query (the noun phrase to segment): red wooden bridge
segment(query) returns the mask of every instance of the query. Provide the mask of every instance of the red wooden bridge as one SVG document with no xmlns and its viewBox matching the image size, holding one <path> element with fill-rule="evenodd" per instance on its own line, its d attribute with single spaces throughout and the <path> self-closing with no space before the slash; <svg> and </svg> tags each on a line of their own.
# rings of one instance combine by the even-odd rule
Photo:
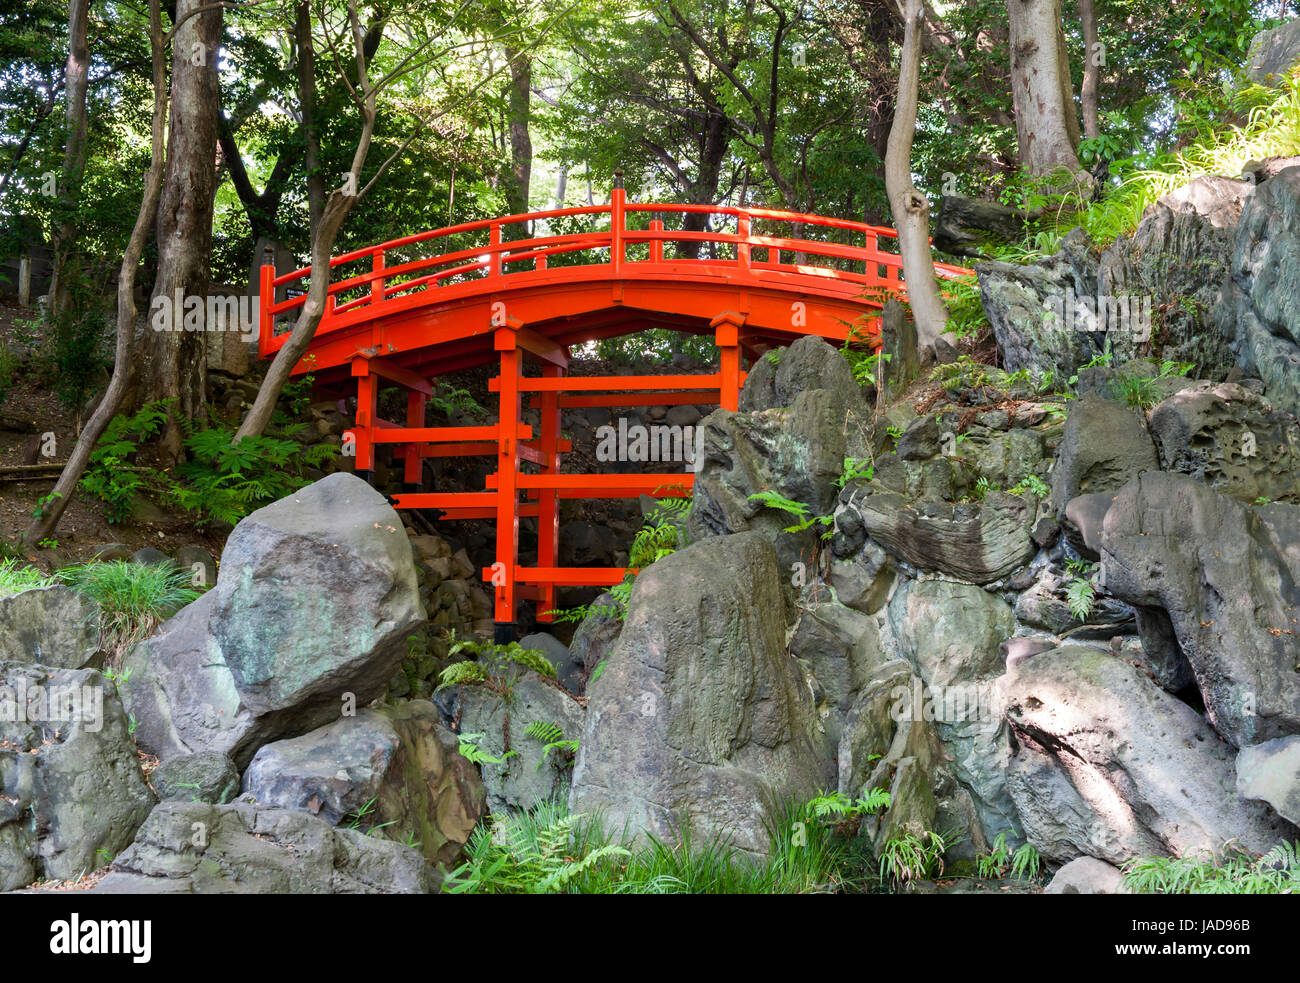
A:
<svg viewBox="0 0 1300 983">
<path fill-rule="evenodd" d="M 326 314 L 295 374 L 313 373 L 318 387 L 342 397 L 355 381 L 355 470 L 367 477 L 380 445 L 392 445 L 403 463 L 406 492 L 395 497 L 397 507 L 440 510 L 440 518 L 496 520 L 496 563 L 482 573 L 492 585 L 499 638 L 512 631 L 517 599 L 537 601 L 540 620 L 547 621 L 559 586 L 606 586 L 623 580 L 623 568 L 559 567 L 559 499 L 690 495 L 694 472 L 627 474 L 563 474 L 560 457 L 571 448 L 561 437 L 561 409 L 572 407 L 630 407 L 713 404 L 735 411 L 745 374 L 742 364 L 803 335 L 876 344 L 880 308 L 889 296 L 905 294 L 893 230 L 840 219 L 762 209 L 628 202 L 621 187 L 613 188 L 610 204 L 516 215 L 428 231 L 332 258 Z M 571 346 L 653 327 L 709 335 L 720 349 L 719 371 L 702 375 L 571 377 L 567 375 Z M 496 424 L 429 428 L 424 412 L 439 375 L 491 363 L 500 365 L 489 387 L 500 396 Z M 310 267 L 279 276 L 265 265 L 260 282 L 260 355 L 269 359 L 283 345 L 304 298 Z M 481 492 L 423 491 L 423 458 L 468 455 L 496 456 L 497 467 Z M 539 564 L 531 568 L 519 564 L 519 519 L 537 518 Z M 406 392 L 406 420 L 394 422 L 378 418 L 377 396 L 384 385 Z M 665 216 L 706 215 L 703 232 L 665 228 Z M 523 399 L 541 412 L 537 430 L 521 421 Z M 966 269 L 936 264 L 941 277 L 966 274 Z"/>
</svg>

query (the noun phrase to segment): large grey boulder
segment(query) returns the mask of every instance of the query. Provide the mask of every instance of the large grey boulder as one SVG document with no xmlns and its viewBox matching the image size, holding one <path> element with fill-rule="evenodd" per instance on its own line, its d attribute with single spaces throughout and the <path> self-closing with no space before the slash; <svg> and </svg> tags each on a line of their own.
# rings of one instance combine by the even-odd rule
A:
<svg viewBox="0 0 1300 983">
<path fill-rule="evenodd" d="M 243 776 L 243 790 L 262 806 L 308 811 L 332 824 L 372 830 L 392 840 L 414 844 L 431 863 L 453 864 L 485 811 L 484 787 L 474 767 L 459 753 L 457 737 L 441 725 L 437 710 L 429 701 L 413 700 L 361 711 L 299 737 L 270 743 L 259 750 Z"/>
<path fill-rule="evenodd" d="M 851 368 L 840 352 L 818 336 L 808 335 L 800 338 L 785 348 L 775 350 L 757 361 L 748 374 L 740 395 L 738 407 L 740 412 L 751 412 L 792 406 L 801 391 L 821 390 L 842 416 L 846 411 L 861 415 L 865 410 L 861 388 L 854 378 Z"/>
<path fill-rule="evenodd" d="M 1300 731 L 1300 625 L 1295 620 L 1300 609 L 1300 507 L 1278 503 L 1251 509 L 1187 476 L 1152 471 L 1124 487 L 1107 514 L 1103 530 L 1102 573 L 1109 593 L 1135 605 L 1164 610 L 1179 648 L 1189 662 L 1215 729 L 1235 746 L 1242 747 Z"/>
<path fill-rule="evenodd" d="M 1008 603 L 976 586 L 938 580 L 911 583 L 897 593 L 887 610 L 899 651 L 923 682 L 934 710 L 932 725 L 953 775 L 970 792 L 987 840 L 991 842 L 1004 831 L 1012 840 L 1020 837 L 1015 806 L 1007 792 L 1005 774 L 1012 751 L 996 682 L 1005 670 L 1000 645 L 1015 632 L 1015 618 Z"/>
<path fill-rule="evenodd" d="M 749 496 L 768 490 L 809 507 L 809 516 L 830 514 L 839 493 L 834 481 L 841 475 L 849 447 L 845 430 L 845 417 L 825 390 L 806 390 L 797 394 L 791 407 L 744 414 L 718 410 L 704 420 L 704 459 L 696 476 L 688 527 L 692 540 L 750 530 L 758 531 L 775 544 L 784 569 L 797 562 L 809 563 L 822 527 L 816 526 L 797 532 L 783 532 L 800 521 L 787 511 L 769 507 Z"/>
<path fill-rule="evenodd" d="M 1051 501 L 1058 518 L 1062 518 L 1069 502 L 1081 495 L 1116 491 L 1139 474 L 1159 468 L 1155 447 L 1146 421 L 1140 413 L 1121 404 L 1088 393 L 1071 403 L 1051 482 Z"/>
<path fill-rule="evenodd" d="M 1228 343 L 1234 333 L 1218 331 L 1216 309 L 1231 264 L 1236 223 L 1253 189 L 1251 182 L 1207 175 L 1152 204 L 1131 236 L 1121 236 L 1101 251 L 1095 250 L 1083 229 L 1074 230 L 1063 239 L 1058 254 L 1027 266 L 1000 262 L 976 264 L 983 307 L 991 323 L 1005 367 L 1012 371 L 1024 368 L 1068 378 L 1108 346 L 1118 365 L 1144 354 L 1156 328 L 1157 308 L 1160 351 L 1164 358 L 1195 363 L 1207 372 L 1228 369 L 1235 360 Z"/>
<path fill-rule="evenodd" d="M 150 775 L 150 783 L 161 800 L 199 801 L 219 805 L 232 801 L 240 792 L 240 775 L 233 762 L 227 756 L 210 752 L 201 752 L 194 754 L 175 757 L 159 764 Z"/>
<path fill-rule="evenodd" d="M 1265 382 L 1267 398 L 1277 407 L 1293 414 L 1300 412 L 1300 262 L 1300 166 L 1285 169 L 1259 186 L 1245 208 L 1237 228 L 1229 279 L 1225 284 L 1222 301 L 1215 313 L 1221 333 L 1232 340 L 1231 345 L 1241 369 Z"/>
<path fill-rule="evenodd" d="M 1300 824 L 1300 734 L 1287 737 L 1274 739 L 1242 750 L 1237 757 L 1237 791 L 1243 798 L 1261 800 L 1270 804 L 1283 817 L 1293 823 Z"/>
<path fill-rule="evenodd" d="M 1250 45 L 1246 75 L 1251 82 L 1280 88 L 1284 86 L 1287 74 L 1300 57 L 1300 19 L 1296 19 L 1269 30 L 1263 31 L 1256 35 Z"/>
<path fill-rule="evenodd" d="M 139 725 L 136 735 L 140 745 L 164 758 L 204 750 L 225 753 L 243 768 L 260 745 L 278 737 L 299 735 L 333 720 L 348 706 L 363 706 L 383 693 L 407 647 L 407 639 L 424 621 L 410 545 L 400 519 L 379 493 L 351 474 L 335 473 L 242 519 L 226 543 L 216 587 L 164 624 L 159 633 L 136 648 L 124 663 L 131 673 L 124 696 Z"/>
<path fill-rule="evenodd" d="M 43 877 L 52 880 L 71 880 L 99 868 L 129 844 L 156 801 L 144 778 L 136 749 L 129 736 L 127 718 L 113 684 L 94 669 L 69 670 L 15 662 L 0 662 L 0 892 L 16 889 Z"/>
<path fill-rule="evenodd" d="M 303 811 L 258 808 L 244 803 L 217 806 L 204 803 L 171 801 L 162 803 L 150 813 L 131 846 L 114 863 L 111 872 L 91 890 L 98 894 L 434 894 L 442 883 L 439 874 L 416 849 L 382 838 L 336 827 Z"/>
<path fill-rule="evenodd" d="M 1263 805 L 1244 800 L 1237 794 L 1234 755 L 1196 711 L 1161 689 L 1125 661 L 1091 647 L 1067 645 L 1020 662 L 1001 681 L 1004 709 L 1018 745 L 1006 778 L 1027 838 L 1046 859 L 1061 862 L 1088 855 L 1116 864 L 1140 855 L 1194 855 L 1201 851 L 1218 851 L 1230 839 L 1255 852 L 1264 853 L 1280 840 L 1294 838 L 1297 832 Z"/>
<path fill-rule="evenodd" d="M 1248 505 L 1260 498 L 1300 503 L 1300 427 L 1293 416 L 1273 409 L 1261 396 L 1238 384 L 1202 382 L 1161 402 L 1150 414 L 1150 427 L 1159 449 L 1162 470 L 1185 473 Z"/>
<path fill-rule="evenodd" d="M 25 590 L 8 596 L 0 596 L 0 661 L 36 663 L 50 667 L 76 669 L 90 664 L 100 652 L 100 610 L 94 602 L 67 586 L 54 585 Z"/>
<path fill-rule="evenodd" d="M 935 570 L 956 578 L 980 584 L 992 583 L 1016 571 L 1031 559 L 1037 549 L 1030 536 L 1035 511 L 1027 498 L 991 491 L 982 502 L 952 504 L 939 501 L 919 503 L 905 495 L 856 489 L 836 514 L 837 535 L 851 521 L 888 552 L 922 569 Z"/>
<path fill-rule="evenodd" d="M 806 800 L 835 781 L 831 753 L 819 731 L 807 681 L 786 653 L 786 622 L 781 577 L 773 547 L 758 533 L 743 533 L 700 541 L 644 569 L 635 582 L 625 626 L 600 678 L 589 685 L 587 719 L 575 767 L 570 802 L 572 812 L 601 816 L 610 828 L 675 840 L 687 820 L 698 843 L 725 836 L 740 850 L 757 855 L 770 847 L 765 826 L 783 801 Z"/>
<path fill-rule="evenodd" d="M 489 809 L 496 814 L 510 809 L 526 810 L 566 794 L 572 757 L 562 748 L 547 749 L 547 742 L 527 733 L 530 725 L 550 725 L 561 732 L 557 740 L 580 740 L 585 726 L 584 707 L 567 692 L 533 672 L 515 682 L 508 695 L 493 692 L 482 686 L 461 686 L 459 692 L 459 734 L 478 734 L 477 747 L 489 757 L 502 760 L 482 762 L 482 773 Z"/>
<path fill-rule="evenodd" d="M 844 719 L 858 691 L 873 670 L 884 661 L 879 629 L 875 620 L 842 604 L 828 602 L 803 608 L 789 643 L 790 654 L 806 665 L 819 686 L 823 699 L 819 708 L 827 736 L 832 745 L 838 745 Z"/>
<path fill-rule="evenodd" d="M 1109 895 L 1126 893 L 1122 872 L 1112 865 L 1092 857 L 1079 857 L 1061 867 L 1044 890 L 1044 894 L 1085 895 Z"/>
</svg>

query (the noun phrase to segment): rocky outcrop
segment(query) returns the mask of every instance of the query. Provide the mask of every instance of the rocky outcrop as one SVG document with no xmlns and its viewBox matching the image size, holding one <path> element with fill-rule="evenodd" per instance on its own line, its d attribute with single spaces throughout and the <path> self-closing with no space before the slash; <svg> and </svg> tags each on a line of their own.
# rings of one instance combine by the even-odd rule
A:
<svg viewBox="0 0 1300 983">
<path fill-rule="evenodd" d="M 1081 495 L 1116 491 L 1139 474 L 1159 468 L 1155 447 L 1146 421 L 1140 413 L 1121 404 L 1089 394 L 1082 396 L 1071 403 L 1052 478 L 1051 501 L 1058 518 L 1062 518 L 1069 502 Z"/>
<path fill-rule="evenodd" d="M 449 865 L 456 860 L 485 811 L 484 786 L 472 765 L 459 753 L 457 737 L 443 726 L 432 703 L 416 700 L 362 711 L 299 737 L 270 743 L 259 750 L 243 776 L 243 789 L 261 805 L 279 809 L 304 810 L 332 824 L 381 833 L 389 839 L 414 845 L 431 862 Z"/>
<path fill-rule="evenodd" d="M 765 826 L 783 801 L 805 800 L 834 783 L 831 753 L 819 731 L 807 682 L 786 653 L 785 607 L 775 551 L 757 532 L 700 541 L 644 569 L 635 582 L 625 626 L 600 678 L 589 684 L 587 718 L 574 771 L 570 805 L 572 812 L 601 816 L 608 827 L 672 840 L 680 835 L 679 823 L 688 820 L 697 843 L 725 836 L 742 852 L 764 854 L 770 846 Z"/>
<path fill-rule="evenodd" d="M 781 509 L 768 507 L 751 496 L 768 490 L 808 508 L 808 517 L 829 514 L 839 491 L 834 482 L 841 476 L 849 448 L 845 432 L 845 411 L 838 408 L 825 390 L 806 390 L 797 394 L 791 407 L 743 414 L 719 410 L 704 419 L 704 462 L 696 476 L 688 529 L 693 540 L 749 530 L 759 531 L 776 546 L 783 567 L 811 560 L 820 526 L 788 533 L 782 531 L 798 524 L 799 518 Z"/>
<path fill-rule="evenodd" d="M 197 801 L 218 805 L 232 801 L 240 792 L 240 775 L 234 764 L 227 756 L 209 752 L 201 752 L 194 754 L 175 757 L 158 765 L 150 776 L 150 783 L 161 800 Z"/>
<path fill-rule="evenodd" d="M 1300 731 L 1300 579 L 1300 507 L 1276 503 L 1257 508 L 1247 507 L 1186 476 L 1154 472 L 1145 475 L 1122 488 L 1106 517 L 1103 534 L 1102 571 L 1107 591 L 1127 602 L 1164 611 L 1179 648 L 1189 662 L 1213 727 L 1235 746 L 1242 747 Z"/>
<path fill-rule="evenodd" d="M 1288 72 L 1300 57 L 1300 20 L 1292 20 L 1275 28 L 1258 33 L 1251 42 L 1246 70 L 1246 76 L 1251 82 L 1278 87 L 1283 85 Z"/>
<path fill-rule="evenodd" d="M 1069 645 L 1022 660 L 1001 681 L 1004 709 L 1017 745 L 1006 778 L 1027 838 L 1046 859 L 1061 862 L 1088 855 L 1115 864 L 1137 856 L 1173 854 L 1179 856 L 1219 850 L 1229 839 L 1262 854 L 1282 839 L 1295 838 L 1296 831 L 1264 806 L 1238 797 L 1233 754 L 1197 712 L 1159 688 L 1126 662 L 1091 647 Z"/>
<path fill-rule="evenodd" d="M 35 663 L 56 668 L 78 669 L 89 665 L 100 652 L 100 611 L 96 604 L 67 586 L 55 585 L 29 589 L 7 596 L 0 596 L 0 661 Z"/>
<path fill-rule="evenodd" d="M 986 838 L 990 842 L 1005 831 L 1011 839 L 1019 839 L 1016 809 L 1006 789 L 1005 771 L 1012 752 L 995 682 L 1005 672 L 1000 645 L 1015 631 L 1015 619 L 1009 605 L 998 597 L 971 585 L 935 580 L 912 583 L 899 591 L 889 606 L 889 618 L 901 653 L 924 683 L 933 713 L 932 725 L 943 750 L 948 769 L 971 794 Z"/>
<path fill-rule="evenodd" d="M 838 745 L 845 715 L 849 710 L 858 691 L 870 674 L 883 660 L 881 639 L 876 621 L 844 605 L 831 602 L 811 605 L 802 611 L 789 642 L 790 654 L 803 662 L 816 682 L 824 728 L 832 746 Z"/>
<path fill-rule="evenodd" d="M 126 713 L 112 683 L 95 670 L 74 670 L 0 661 L 0 892 L 16 889 L 41 878 L 69 881 L 102 867 L 128 844 L 156 801 L 142 774 L 139 758 L 129 736 Z"/>
<path fill-rule="evenodd" d="M 982 585 L 1006 577 L 1027 563 L 1037 549 L 1030 536 L 1035 511 L 1027 498 L 993 491 L 981 502 L 951 504 L 940 501 L 918 503 L 900 494 L 854 492 L 836 514 L 837 533 L 849 534 L 854 524 L 889 552 L 923 569 L 933 570 Z"/>
<path fill-rule="evenodd" d="M 743 413 L 790 407 L 802 391 L 823 390 L 826 398 L 841 416 L 847 412 L 861 415 L 865 409 L 862 392 L 847 362 L 839 352 L 820 337 L 809 335 L 800 338 L 785 348 L 777 349 L 755 362 L 748 374 L 740 395 L 738 409 Z"/>
<path fill-rule="evenodd" d="M 136 736 L 140 745 L 164 758 L 203 750 L 227 754 L 244 767 L 260 745 L 278 737 L 298 735 L 335 719 L 348 706 L 362 706 L 382 694 L 406 649 L 408 636 L 424 622 L 409 542 L 398 517 L 382 496 L 354 476 L 338 472 L 253 513 L 237 525 L 227 542 L 216 587 L 168 621 L 157 635 L 137 647 L 124 663 L 131 674 L 123 697 L 139 724 Z"/>
<path fill-rule="evenodd" d="M 1216 316 L 1221 333 L 1230 340 L 1240 368 L 1264 381 L 1267 396 L 1276 407 L 1291 413 L 1300 413 L 1300 235 L 1300 167 L 1288 167 L 1259 186 L 1245 208 L 1237 228 L 1230 272 Z"/>
<path fill-rule="evenodd" d="M 1112 865 L 1092 857 L 1079 857 L 1061 867 L 1044 890 L 1044 894 L 1087 895 L 1101 894 L 1101 895 L 1126 893 L 1122 872 Z"/>
<path fill-rule="evenodd" d="M 1150 427 L 1159 449 L 1162 470 L 1187 474 L 1214 489 L 1249 505 L 1262 498 L 1300 504 L 1300 427 L 1293 416 L 1273 409 L 1261 396 L 1238 384 L 1202 382 L 1161 402 L 1150 414 Z"/>
<path fill-rule="evenodd" d="M 1238 220 L 1253 189 L 1252 183 L 1207 175 L 1152 204 L 1131 236 L 1122 236 L 1100 251 L 1093 249 L 1084 230 L 1076 229 L 1063 239 L 1058 254 L 1028 266 L 1001 262 L 977 264 L 982 303 L 1007 369 L 1070 377 L 1108 346 L 1118 364 L 1145 353 L 1149 343 L 1157 339 L 1165 359 L 1195 363 L 1208 373 L 1225 372 L 1236 360 L 1229 343 L 1235 331 L 1219 331 L 1217 308 L 1231 264 Z"/>
<path fill-rule="evenodd" d="M 162 803 L 150 813 L 131 846 L 114 862 L 111 872 L 91 890 L 96 894 L 426 894 L 438 891 L 441 877 L 415 848 L 349 829 L 339 829 L 306 812 L 259 808 L 241 803 L 220 806 L 172 801 Z"/>
<path fill-rule="evenodd" d="M 1300 824 L 1300 735 L 1274 739 L 1242 750 L 1237 757 L 1237 791 L 1242 798 L 1267 802 L 1282 817 L 1295 824 Z"/>
<path fill-rule="evenodd" d="M 458 726 L 461 735 L 477 734 L 477 748 L 491 759 L 481 764 L 489 809 L 495 814 L 509 809 L 528 810 L 564 795 L 571 770 L 571 753 L 561 748 L 547 748 L 549 742 L 527 732 L 534 724 L 559 730 L 557 740 L 580 740 L 586 721 L 582 705 L 565 691 L 532 672 L 515 682 L 506 695 L 478 686 L 459 687 Z"/>
</svg>

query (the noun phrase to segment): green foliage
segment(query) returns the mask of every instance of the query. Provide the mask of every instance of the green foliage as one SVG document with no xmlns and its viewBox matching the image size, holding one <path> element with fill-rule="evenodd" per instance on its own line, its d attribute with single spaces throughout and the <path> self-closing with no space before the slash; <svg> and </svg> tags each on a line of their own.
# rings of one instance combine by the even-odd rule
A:
<svg viewBox="0 0 1300 983">
<path fill-rule="evenodd" d="M 874 788 L 853 800 L 845 793 L 837 791 L 828 793 L 821 792 L 806 804 L 809 815 L 819 819 L 829 818 L 841 822 L 879 813 L 888 808 L 891 800 L 890 793 L 883 788 Z"/>
<path fill-rule="evenodd" d="M 0 405 L 5 401 L 14 385 L 17 366 L 17 360 L 6 341 L 0 337 Z"/>
<path fill-rule="evenodd" d="M 991 327 L 982 305 L 977 277 L 973 275 L 944 279 L 941 284 L 949 316 L 944 330 L 959 339 L 976 337 Z"/>
<path fill-rule="evenodd" d="M 39 569 L 21 564 L 17 558 L 7 558 L 0 561 L 0 599 L 33 588 L 48 586 L 55 581 L 44 576 Z"/>
<path fill-rule="evenodd" d="M 301 423 L 282 427 L 281 436 L 263 435 L 246 437 L 234 443 L 234 429 L 214 428 L 191 432 L 184 443 L 191 457 L 176 469 L 183 481 L 172 488 L 170 497 L 177 505 L 205 519 L 234 524 L 257 508 L 284 497 L 311 482 L 304 472 L 310 468 L 318 468 L 336 453 L 329 445 L 304 446 L 292 438 L 305 428 Z"/>
<path fill-rule="evenodd" d="M 1006 843 L 1006 833 L 999 834 L 989 852 L 978 855 L 976 859 L 978 876 L 987 879 L 1000 879 L 1009 875 L 1018 879 L 1032 879 L 1038 876 L 1042 868 L 1041 857 L 1033 846 L 1026 843 L 1013 851 Z"/>
<path fill-rule="evenodd" d="M 107 561 L 82 564 L 60 570 L 56 577 L 96 603 L 101 611 L 102 646 L 109 655 L 109 663 L 114 666 L 132 646 L 152 633 L 160 623 L 197 598 L 201 592 L 192 585 L 189 571 L 179 569 L 170 564 L 145 564 L 126 561 Z"/>
<path fill-rule="evenodd" d="M 1135 408 L 1148 409 L 1160 401 L 1160 392 L 1155 379 L 1131 373 L 1121 373 L 1111 382 L 1115 395 L 1129 406 Z"/>
<path fill-rule="evenodd" d="M 518 751 L 513 750 L 507 751 L 500 757 L 496 757 L 483 750 L 480 746 L 480 741 L 485 735 L 481 733 L 459 734 L 459 753 L 473 764 L 480 766 L 484 764 L 502 764 L 511 757 L 518 755 Z"/>
<path fill-rule="evenodd" d="M 1096 587 L 1090 576 L 1076 576 L 1068 582 L 1066 592 L 1067 604 L 1074 617 L 1078 620 L 1083 621 L 1091 614 L 1096 595 Z"/>
<path fill-rule="evenodd" d="M 571 758 L 577 751 L 580 745 L 580 741 L 576 739 L 565 739 L 561 727 L 551 722 L 533 721 L 525 729 L 525 734 L 543 744 L 542 756 L 537 765 L 539 770 L 546 761 L 551 751 L 557 750 L 562 754 Z"/>
<path fill-rule="evenodd" d="M 927 830 L 919 834 L 904 832 L 886 841 L 879 854 L 879 877 L 882 884 L 889 884 L 897 888 L 902 888 L 912 881 L 928 879 L 942 875 L 944 868 L 943 856 L 949 845 L 943 834 Z"/>
<path fill-rule="evenodd" d="M 443 888 L 451 893 L 698 894 L 779 894 L 840 892 L 868 888 L 867 863 L 861 839 L 840 836 L 810 814 L 804 806 L 786 807 L 776 816 L 768 831 L 771 845 L 768 855 L 758 861 L 738 852 L 723 836 L 699 843 L 687 821 L 681 823 L 679 842 L 671 845 L 651 836 L 635 846 L 628 837 L 610 836 L 596 817 L 569 814 L 563 800 L 544 802 L 530 812 L 495 816 L 475 830 L 467 847 L 465 863 L 450 874 Z"/>
<path fill-rule="evenodd" d="M 508 699 L 512 696 L 514 686 L 526 672 L 532 671 L 551 679 L 556 678 L 556 669 L 540 651 L 525 648 L 515 641 L 505 644 L 496 644 L 467 639 L 458 639 L 454 630 L 447 632 L 449 657 L 470 656 L 477 661 L 461 660 L 449 665 L 439 676 L 437 691 L 455 685 L 479 685 Z"/>
<path fill-rule="evenodd" d="M 1150 857 L 1133 859 L 1122 865 L 1125 885 L 1130 892 L 1141 894 L 1300 894 L 1300 843 L 1283 842 L 1263 856 L 1257 856 L 1234 844 L 1226 844 L 1219 854 L 1202 853 L 1195 857 Z"/>
<path fill-rule="evenodd" d="M 134 511 L 137 497 L 145 492 L 159 489 L 165 477 L 155 469 L 137 468 L 134 463 L 143 443 L 157 436 L 168 416 L 169 401 L 159 401 L 146 404 L 133 414 L 115 416 L 110 422 L 89 456 L 88 464 L 80 483 L 80 489 L 106 504 L 108 523 L 121 523 L 129 520 Z"/>
<path fill-rule="evenodd" d="M 766 507 L 785 512 L 801 520 L 793 525 L 782 528 L 784 533 L 798 533 L 815 525 L 822 525 L 824 538 L 830 535 L 834 520 L 833 514 L 820 516 L 811 514 L 811 507 L 803 503 L 788 499 L 769 489 L 768 489 L 748 496 L 748 500 L 758 501 Z"/>
<path fill-rule="evenodd" d="M 1009 490 L 1012 494 L 1019 495 L 1029 493 L 1041 498 L 1046 498 L 1050 493 L 1050 489 L 1044 480 L 1035 474 L 1027 474 Z"/>
<path fill-rule="evenodd" d="M 834 484 L 838 488 L 843 489 L 851 482 L 859 481 L 868 482 L 874 478 L 874 465 L 869 459 L 845 458 L 841 475 L 837 478 Z"/>
</svg>

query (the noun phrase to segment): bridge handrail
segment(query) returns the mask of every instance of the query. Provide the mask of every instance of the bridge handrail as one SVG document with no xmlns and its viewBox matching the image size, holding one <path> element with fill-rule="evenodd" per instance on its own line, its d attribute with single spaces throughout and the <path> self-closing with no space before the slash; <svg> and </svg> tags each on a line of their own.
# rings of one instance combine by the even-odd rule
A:
<svg viewBox="0 0 1300 983">
<path fill-rule="evenodd" d="M 880 238 L 897 239 L 894 229 L 845 219 L 764 208 L 678 203 L 627 202 L 622 188 L 614 188 L 609 204 L 560 208 L 473 221 L 412 234 L 331 257 L 329 269 L 371 259 L 371 270 L 331 282 L 327 290 L 326 311 L 315 334 L 324 335 L 338 326 L 329 324 L 336 315 L 377 304 L 419 288 L 437 287 L 449 278 L 487 271 L 481 279 L 507 275 L 507 266 L 530 261 L 538 271 L 545 270 L 547 256 L 609 249 L 609 259 L 582 265 L 612 268 L 616 273 L 626 266 L 644 268 L 645 260 L 628 260 L 624 254 L 628 243 L 649 243 L 651 263 L 691 264 L 826 278 L 869 286 L 884 284 L 903 291 L 900 254 L 880 249 Z M 275 316 L 303 306 L 306 291 L 276 303 L 275 291 L 310 277 L 311 265 L 277 276 L 272 266 L 261 267 L 259 350 L 266 355 L 282 346 L 287 333 L 275 334 Z M 503 228 L 564 217 L 610 215 L 610 229 L 510 240 L 502 239 Z M 662 219 L 653 219 L 648 230 L 627 228 L 627 212 L 642 214 L 707 214 L 736 218 L 736 233 L 664 229 Z M 387 253 L 425 242 L 487 230 L 490 242 L 388 266 L 383 263 Z M 863 235 L 863 246 L 761 234 L 751 231 L 756 220 L 847 231 Z M 664 242 L 693 242 L 735 246 L 736 259 L 663 258 Z M 866 273 L 807 264 L 807 256 L 844 259 L 866 263 Z M 947 264 L 934 264 L 943 277 L 966 275 L 971 271 Z M 337 295 L 368 287 L 369 293 L 339 304 Z M 391 279 L 453 264 L 449 268 L 434 271 L 393 284 Z M 752 247 L 768 251 L 767 261 L 750 260 Z M 801 263 L 780 263 L 781 252 L 796 253 Z"/>
</svg>

